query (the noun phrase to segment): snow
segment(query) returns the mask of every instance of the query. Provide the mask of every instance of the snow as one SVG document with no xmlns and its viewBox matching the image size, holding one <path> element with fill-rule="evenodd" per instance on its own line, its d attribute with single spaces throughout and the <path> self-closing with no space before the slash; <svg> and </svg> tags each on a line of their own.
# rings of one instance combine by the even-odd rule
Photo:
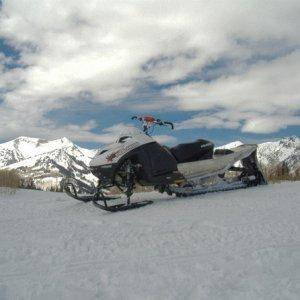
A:
<svg viewBox="0 0 300 300">
<path fill-rule="evenodd" d="M 263 166 L 275 166 L 279 164 L 284 162 L 289 169 L 291 173 L 296 172 L 300 167 L 300 139 L 295 136 L 284 138 L 278 141 L 259 144 L 257 153 L 258 159 Z"/>
<path fill-rule="evenodd" d="M 214 148 L 217 149 L 230 149 L 243 145 L 244 143 L 240 141 L 235 141 L 230 143 Z"/>
<path fill-rule="evenodd" d="M 72 199 L 63 194 L 37 191 L 19 190 L 13 195 L 4 190 L 0 194 L 0 299 L 181 299 L 299 299 L 300 291 L 299 274 L 300 254 L 299 215 L 300 211 L 299 200 L 300 187 L 299 182 L 278 184 L 242 190 L 211 194 L 186 198 L 174 198 L 158 194 L 154 192 L 135 195 L 135 199 L 154 199 L 154 204 L 139 209 L 111 214 L 97 209 L 91 203 L 85 204 Z"/>
<path fill-rule="evenodd" d="M 90 150 L 79 147 L 66 138 L 56 139 L 51 141 L 27 137 L 20 137 L 7 143 L 0 144 L 0 168 L 3 167 L 10 169 L 15 169 L 19 171 L 20 175 L 24 178 L 31 178 L 37 188 L 48 190 L 54 188 L 60 188 L 60 181 L 66 176 L 71 176 L 88 185 L 97 183 L 97 178 L 90 173 L 88 166 L 91 159 L 95 154 L 97 150 Z"/>
<path fill-rule="evenodd" d="M 13 140 L 6 143 L 0 144 L 0 150 L 6 150 L 17 151 L 23 159 L 32 157 L 50 152 L 54 150 L 61 149 L 75 145 L 71 141 L 66 138 L 57 139 L 51 141 L 21 136 L 21 137 Z"/>
<path fill-rule="evenodd" d="M 81 151 L 84 156 L 90 160 L 91 159 L 95 156 L 98 151 L 97 149 L 88 149 L 77 146 L 77 148 Z"/>
</svg>

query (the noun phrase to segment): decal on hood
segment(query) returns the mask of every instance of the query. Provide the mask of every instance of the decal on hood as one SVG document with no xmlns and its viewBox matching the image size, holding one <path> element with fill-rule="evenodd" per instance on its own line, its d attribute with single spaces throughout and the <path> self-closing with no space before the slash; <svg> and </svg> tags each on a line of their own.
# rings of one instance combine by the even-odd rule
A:
<svg viewBox="0 0 300 300">
<path fill-rule="evenodd" d="M 139 146 L 139 144 L 138 142 L 134 142 L 134 143 L 124 147 L 124 148 L 118 150 L 106 156 L 106 160 L 109 162 L 112 162 L 115 158 L 119 157 L 128 152 L 131 150 L 132 150 L 138 146 Z"/>
</svg>

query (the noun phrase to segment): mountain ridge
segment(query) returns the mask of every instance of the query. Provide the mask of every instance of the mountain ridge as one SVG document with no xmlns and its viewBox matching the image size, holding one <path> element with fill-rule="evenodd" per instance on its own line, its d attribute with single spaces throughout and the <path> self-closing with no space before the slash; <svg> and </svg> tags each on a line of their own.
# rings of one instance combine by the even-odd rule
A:
<svg viewBox="0 0 300 300">
<path fill-rule="evenodd" d="M 98 150 L 96 149 L 87 149 L 78 146 L 65 137 L 58 139 L 50 140 L 21 136 L 13 140 L 0 144 L 0 169 L 4 168 L 17 170 L 25 180 L 33 180 L 35 187 L 43 190 L 56 189 L 59 187 L 62 179 L 67 176 L 72 176 L 81 182 L 85 185 L 97 184 L 97 178 L 90 173 L 88 165 Z M 296 174 L 300 169 L 300 139 L 296 136 L 290 136 L 275 141 L 271 141 L 258 144 L 257 155 L 259 163 L 263 169 L 270 169 L 279 166 L 284 166 L 291 175 Z M 240 141 L 235 141 L 230 143 L 216 148 L 232 148 L 244 144 Z"/>
<path fill-rule="evenodd" d="M 96 151 L 82 148 L 76 145 L 67 138 L 63 138 L 52 140 L 46 140 L 35 138 L 26 137 L 22 136 L 6 143 L 0 144 L 0 168 L 13 169 L 18 170 L 22 178 L 26 181 L 33 181 L 35 187 L 44 190 L 55 189 L 59 189 L 61 180 L 66 176 L 70 176 L 74 177 L 84 184 L 88 185 L 95 184 L 97 180 L 90 172 L 88 166 L 90 160 L 95 155 Z"/>
</svg>

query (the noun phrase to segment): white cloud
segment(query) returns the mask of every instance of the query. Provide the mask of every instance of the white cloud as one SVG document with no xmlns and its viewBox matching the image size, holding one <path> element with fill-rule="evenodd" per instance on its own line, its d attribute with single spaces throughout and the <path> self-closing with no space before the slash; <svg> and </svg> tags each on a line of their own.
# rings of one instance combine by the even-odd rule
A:
<svg viewBox="0 0 300 300">
<path fill-rule="evenodd" d="M 271 133 L 276 132 L 281 129 L 285 129 L 288 126 L 294 125 L 295 126 L 300 126 L 300 116 L 282 115 L 271 115 L 273 116 L 258 117 L 254 119 L 247 120 L 245 124 L 242 128 L 243 133 L 244 132 L 266 133 Z"/>
<path fill-rule="evenodd" d="M 105 143 L 106 144 L 114 141 L 115 135 L 109 132 L 108 133 L 98 134 L 92 132 L 91 130 L 95 128 L 96 124 L 94 120 L 88 122 L 81 125 L 70 124 L 64 125 L 58 125 L 54 122 L 41 117 L 37 114 L 24 114 L 20 111 L 6 109 L 4 110 L 0 108 L 0 136 L 2 140 L 8 140 L 14 137 L 24 135 L 34 137 L 40 137 L 50 139 L 54 139 L 66 136 L 73 141 Z M 29 122 L 27 118 L 30 118 Z M 30 123 L 30 126 L 26 125 Z"/>
<path fill-rule="evenodd" d="M 172 96 L 176 101 L 178 110 L 200 110 L 219 107 L 227 114 L 227 121 L 218 115 L 207 116 L 207 126 L 229 128 L 244 124 L 243 131 L 260 132 L 259 125 L 254 126 L 256 117 L 293 116 L 299 108 L 299 52 L 289 53 L 300 45 L 300 36 L 297 30 L 300 26 L 300 2 L 291 0 L 282 2 L 256 1 L 146 1 L 130 2 L 126 1 L 70 0 L 61 1 L 11 0 L 3 3 L 0 20 L 0 35 L 20 52 L 19 67 L 12 69 L 5 68 L 4 64 L 9 58 L 0 56 L 0 91 L 5 102 L 0 104 L 1 134 L 11 137 L 28 131 L 50 134 L 46 126 L 51 126 L 59 132 L 76 135 L 75 125 L 61 126 L 46 119 L 45 114 L 54 109 L 66 107 L 73 101 L 86 101 L 80 97 L 81 93 L 88 92 L 92 101 L 102 103 L 118 103 L 149 82 L 160 84 L 180 84 L 157 96 L 157 101 L 139 104 L 139 108 L 168 109 Z M 232 63 L 224 68 L 206 70 L 220 78 L 209 83 L 198 81 L 188 84 L 181 83 L 187 77 L 202 73 L 209 66 L 223 59 L 227 59 Z M 100 135 L 95 134 L 79 125 L 76 137 L 82 140 L 96 140 L 107 139 L 107 133 Z M 257 57 L 269 58 L 279 55 L 283 57 L 255 63 Z M 280 129 L 291 123 L 282 121 Z M 204 122 L 194 119 L 199 127 Z M 184 126 L 193 126 L 188 121 Z M 252 115 L 253 120 L 244 114 Z M 249 60 L 253 64 L 249 69 Z"/>
<path fill-rule="evenodd" d="M 234 129 L 238 128 L 241 124 L 237 121 L 233 121 L 225 118 L 223 118 L 217 114 L 213 114 L 207 115 L 199 114 L 188 120 L 183 121 L 175 125 L 175 128 L 178 130 L 186 129 L 201 128 L 209 128 L 207 129 L 215 128 L 219 128 Z"/>
<path fill-rule="evenodd" d="M 184 121 L 178 127 L 182 129 L 187 128 L 205 127 L 210 128 L 238 128 L 243 122 L 247 122 L 241 129 L 246 132 L 265 133 L 275 132 L 290 125 L 298 125 L 299 117 L 295 116 L 300 109 L 300 51 L 294 51 L 293 53 L 268 62 L 257 63 L 244 73 L 220 78 L 211 82 L 199 82 L 180 85 L 171 88 L 165 91 L 166 95 L 175 97 L 178 108 L 184 110 L 206 110 L 219 108 L 219 111 L 211 113 L 207 116 L 199 115 L 194 116 L 191 120 Z"/>
</svg>

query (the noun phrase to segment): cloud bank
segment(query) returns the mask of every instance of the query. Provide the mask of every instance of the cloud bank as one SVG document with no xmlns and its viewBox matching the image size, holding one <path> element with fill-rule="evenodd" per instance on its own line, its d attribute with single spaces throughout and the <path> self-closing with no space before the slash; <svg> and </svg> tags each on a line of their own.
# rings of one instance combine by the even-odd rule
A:
<svg viewBox="0 0 300 300">
<path fill-rule="evenodd" d="M 179 129 L 204 127 L 211 128 L 238 128 L 243 132 L 264 133 L 274 132 L 292 125 L 300 125 L 300 34 L 299 1 L 122 1 L 91 1 L 67 0 L 63 1 L 11 0 L 3 2 L 0 14 L 0 37 L 10 51 L 0 54 L 0 135 L 4 138 L 26 134 L 46 137 L 67 136 L 78 141 L 108 142 L 111 132 L 93 133 L 97 123 L 93 120 L 80 125 L 74 124 L 59 125 L 57 120 L 48 118 L 46 113 L 59 109 L 66 109 L 72 104 L 88 101 L 105 105 L 131 105 L 130 99 L 142 92 L 149 93 L 149 97 L 136 105 L 141 109 L 165 109 L 194 111 L 193 117 L 178 124 Z M 155 99 L 151 101 L 151 95 L 155 91 Z"/>
</svg>

